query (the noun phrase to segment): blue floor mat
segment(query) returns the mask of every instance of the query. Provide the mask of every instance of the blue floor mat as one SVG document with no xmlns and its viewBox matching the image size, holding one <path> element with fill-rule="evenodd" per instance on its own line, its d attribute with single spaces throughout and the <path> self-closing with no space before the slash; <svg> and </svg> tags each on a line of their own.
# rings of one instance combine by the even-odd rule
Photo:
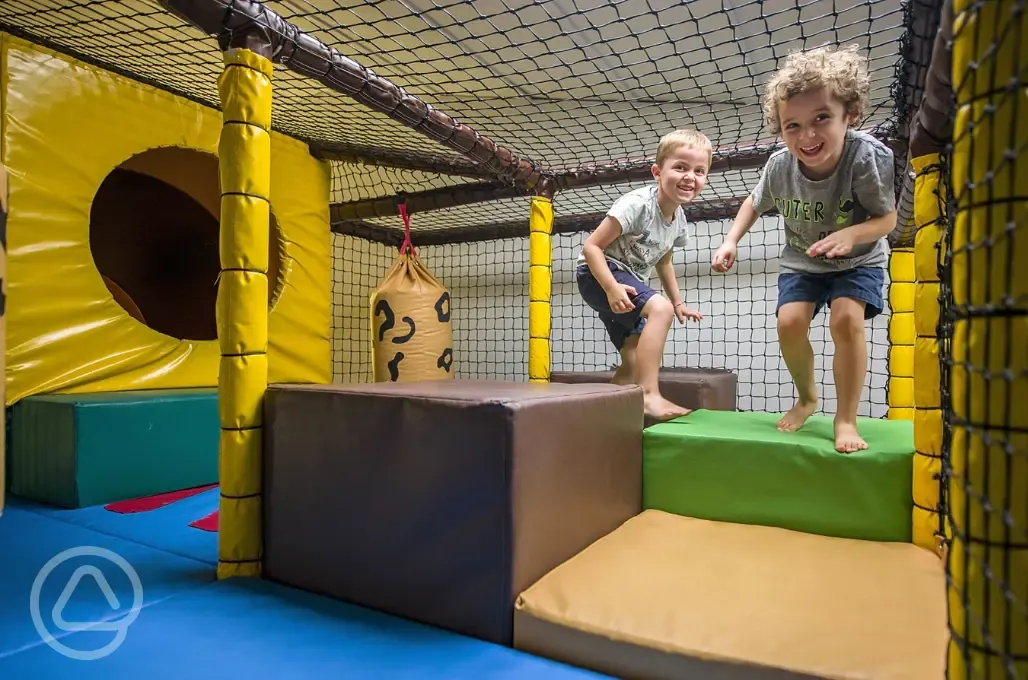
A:
<svg viewBox="0 0 1028 680">
<path fill-rule="evenodd" d="M 8 505 L 0 519 L 0 613 L 0 658 L 29 646 L 43 644 L 32 618 L 31 597 L 34 581 L 50 560 L 66 550 L 80 548 L 111 551 L 125 560 L 138 575 L 144 608 L 177 594 L 208 585 L 215 579 L 215 572 L 208 564 L 153 549 L 135 542 L 117 538 Z M 105 558 L 81 556 L 70 559 L 55 567 L 42 582 L 38 600 L 41 619 L 47 622 L 47 629 L 55 638 L 70 635 L 54 625 L 54 610 L 66 589 L 70 595 L 60 613 L 66 623 L 120 618 L 132 608 L 135 592 L 127 574 Z M 106 581 L 115 600 L 113 607 L 101 587 L 96 568 Z M 65 588 L 76 574 L 81 579 L 73 589 Z"/>
<path fill-rule="evenodd" d="M 241 677 L 251 680 L 297 678 L 433 678 L 570 680 L 605 677 L 494 645 L 259 580 L 231 579 L 203 587 L 144 609 L 128 630 L 123 644 L 106 657 L 86 663 L 62 656 L 44 645 L 0 660 L 0 677 L 30 677 L 41 680 L 73 677 L 104 679 L 143 677 L 148 680 Z M 98 648 L 107 643 L 91 633 L 78 633 L 61 641 L 73 648 Z M 113 633 L 107 632 L 105 640 L 113 639 Z"/>
<path fill-rule="evenodd" d="M 91 510 L 36 512 L 16 503 L 5 507 L 0 524 L 0 678 L 62 679 L 77 676 L 87 680 L 213 678 L 241 675 L 250 680 L 322 677 L 357 678 L 444 678 L 569 680 L 606 677 L 435 628 L 257 579 L 217 580 L 210 564 L 152 548 L 143 542 L 183 547 L 182 533 L 175 539 L 142 533 L 147 521 L 132 524 L 131 515 L 117 515 L 117 521 L 92 512 L 97 531 L 77 524 Z M 108 648 L 109 655 L 88 662 L 61 654 L 43 641 L 31 615 L 30 594 L 38 573 L 60 552 L 86 546 L 108 550 L 125 559 L 138 574 L 144 604 L 117 647 L 117 625 L 135 603 L 131 580 L 111 562 L 93 557 L 75 558 L 52 570 L 40 589 L 38 620 L 67 653 L 85 655 Z M 62 619 L 68 627 L 106 620 L 109 629 L 62 632 L 54 622 Z M 76 574 L 82 576 L 64 606 L 56 607 Z M 165 514 L 171 534 L 189 525 L 172 519 L 175 512 Z M 129 539 L 109 535 L 113 531 L 129 535 Z M 159 526 L 150 521 L 150 531 L 158 534 Z M 109 584 L 112 603 L 102 584 Z"/>
<path fill-rule="evenodd" d="M 131 514 L 120 514 L 107 510 L 102 506 L 79 509 L 65 509 L 37 503 L 16 497 L 9 498 L 6 506 L 24 510 L 161 550 L 214 565 L 217 563 L 217 534 L 190 527 L 189 523 L 198 520 L 218 509 L 219 489 L 215 488 L 151 511 Z"/>
</svg>

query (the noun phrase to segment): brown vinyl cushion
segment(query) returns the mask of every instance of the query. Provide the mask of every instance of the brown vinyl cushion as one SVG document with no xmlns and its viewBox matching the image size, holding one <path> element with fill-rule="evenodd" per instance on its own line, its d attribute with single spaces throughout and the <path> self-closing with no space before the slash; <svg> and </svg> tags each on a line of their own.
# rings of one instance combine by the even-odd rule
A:
<svg viewBox="0 0 1028 680">
<path fill-rule="evenodd" d="M 515 596 L 544 574 L 641 511 L 642 392 L 637 386 L 536 384 L 500 381 L 445 380 L 428 382 L 351 385 L 273 385 L 268 391 L 265 410 L 265 574 L 271 579 L 497 643 L 511 644 Z"/>
<path fill-rule="evenodd" d="M 705 368 L 661 367 L 658 376 L 658 386 L 662 395 L 670 401 L 683 407 L 695 410 L 699 409 L 733 411 L 737 410 L 737 375 L 733 372 L 722 369 Z M 614 370 L 593 372 L 561 371 L 551 373 L 551 382 L 575 384 L 592 383 L 609 383 L 614 375 Z"/>
<path fill-rule="evenodd" d="M 756 680 L 786 678 L 937 680 L 943 678 L 947 641 L 946 587 L 943 564 L 935 555 L 909 543 L 885 543 L 821 536 L 772 527 L 713 522 L 648 509 L 541 579 L 519 597 L 515 615 L 515 648 L 621 678 Z"/>
</svg>

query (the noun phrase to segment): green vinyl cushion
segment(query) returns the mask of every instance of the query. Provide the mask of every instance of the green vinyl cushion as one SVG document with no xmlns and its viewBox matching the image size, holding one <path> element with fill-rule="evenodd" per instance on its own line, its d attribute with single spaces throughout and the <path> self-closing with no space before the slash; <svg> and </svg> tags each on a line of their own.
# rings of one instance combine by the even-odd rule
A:
<svg viewBox="0 0 1028 680">
<path fill-rule="evenodd" d="M 643 507 L 708 520 L 771 526 L 842 538 L 909 542 L 911 538 L 913 430 L 910 420 L 859 419 L 858 428 L 870 448 L 845 455 L 834 450 L 833 418 L 815 415 L 797 432 L 779 432 L 776 427 L 780 414 L 699 410 L 681 419 L 648 427 L 643 434 Z"/>
<path fill-rule="evenodd" d="M 28 499 L 69 508 L 87 507 L 214 483 L 218 481 L 219 418 L 217 389 L 211 388 L 31 396 L 13 405 L 10 418 L 10 492 Z"/>
</svg>

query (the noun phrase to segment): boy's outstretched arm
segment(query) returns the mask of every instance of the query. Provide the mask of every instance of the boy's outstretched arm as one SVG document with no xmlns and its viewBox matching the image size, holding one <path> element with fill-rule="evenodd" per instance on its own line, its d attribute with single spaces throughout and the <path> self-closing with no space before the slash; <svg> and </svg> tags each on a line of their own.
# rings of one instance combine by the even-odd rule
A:
<svg viewBox="0 0 1028 680">
<path fill-rule="evenodd" d="M 673 266 L 673 251 L 668 251 L 658 262 L 655 267 L 656 272 L 661 283 L 662 287 L 670 302 L 677 307 L 683 300 Z"/>
<path fill-rule="evenodd" d="M 810 256 L 824 255 L 829 258 L 844 257 L 849 254 L 853 246 L 872 243 L 889 234 L 896 227 L 897 217 L 897 212 L 893 210 L 887 214 L 869 219 L 863 222 L 832 233 L 811 246 L 806 253 Z"/>
<path fill-rule="evenodd" d="M 629 290 L 633 296 L 638 292 L 630 286 L 625 286 L 617 282 L 607 265 L 604 249 L 622 233 L 622 228 L 618 220 L 608 215 L 603 219 L 598 227 L 588 236 L 583 245 L 583 256 L 593 276 L 606 292 L 612 310 L 616 313 L 624 313 L 632 310 L 634 306 L 628 295 Z"/>
<path fill-rule="evenodd" d="M 655 268 L 663 289 L 674 308 L 674 312 L 680 323 L 684 323 L 687 318 L 699 321 L 704 317 L 698 311 L 690 310 L 684 302 L 674 270 L 673 261 L 673 251 L 669 251 L 658 262 Z"/>
<path fill-rule="evenodd" d="M 734 265 L 737 254 L 738 244 L 755 223 L 759 216 L 753 205 L 752 196 L 748 196 L 743 202 L 723 243 L 715 253 L 712 259 L 712 267 L 715 271 L 726 272 Z"/>
</svg>

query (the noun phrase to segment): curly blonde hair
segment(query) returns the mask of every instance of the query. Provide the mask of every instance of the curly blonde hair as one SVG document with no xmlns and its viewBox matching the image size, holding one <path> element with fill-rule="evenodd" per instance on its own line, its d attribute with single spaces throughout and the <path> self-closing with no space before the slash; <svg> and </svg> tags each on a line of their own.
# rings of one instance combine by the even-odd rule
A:
<svg viewBox="0 0 1028 680">
<path fill-rule="evenodd" d="M 778 110 L 779 103 L 801 94 L 827 88 L 830 94 L 843 104 L 846 113 L 858 119 L 863 116 L 870 90 L 870 80 L 866 58 L 860 55 L 858 44 L 843 47 L 825 46 L 806 51 L 794 52 L 788 55 L 783 66 L 766 85 L 763 102 L 763 113 L 766 124 L 773 134 L 778 135 L 781 131 L 781 123 Z"/>
</svg>

